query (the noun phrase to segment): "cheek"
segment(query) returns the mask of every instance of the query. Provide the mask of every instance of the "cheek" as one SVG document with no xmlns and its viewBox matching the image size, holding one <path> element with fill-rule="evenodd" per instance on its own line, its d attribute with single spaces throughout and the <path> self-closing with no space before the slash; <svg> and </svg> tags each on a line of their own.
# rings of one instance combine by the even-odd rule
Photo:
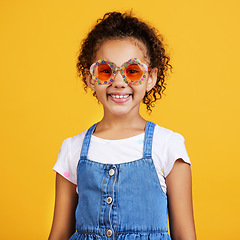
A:
<svg viewBox="0 0 240 240">
<path fill-rule="evenodd" d="M 104 86 L 96 85 L 95 88 L 97 98 L 100 99 L 104 97 L 105 99 L 106 95 L 106 91 L 107 93 L 106 86 Z"/>
<path fill-rule="evenodd" d="M 144 84 L 142 85 L 131 87 L 133 88 L 134 96 L 137 98 L 143 98 L 145 96 L 146 90 L 146 85 Z"/>
</svg>

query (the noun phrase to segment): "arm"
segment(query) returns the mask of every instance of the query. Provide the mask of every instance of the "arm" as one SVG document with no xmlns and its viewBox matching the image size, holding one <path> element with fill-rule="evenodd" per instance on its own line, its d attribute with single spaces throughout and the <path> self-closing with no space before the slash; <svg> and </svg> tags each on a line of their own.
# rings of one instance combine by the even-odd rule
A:
<svg viewBox="0 0 240 240">
<path fill-rule="evenodd" d="M 69 239 L 71 235 L 75 232 L 75 211 L 77 204 L 78 199 L 77 196 L 76 189 L 76 185 L 70 182 L 59 174 L 57 172 L 56 177 L 56 184 L 55 205 L 54 214 L 51 232 L 50 233 L 49 240 L 65 240 Z"/>
<path fill-rule="evenodd" d="M 166 178 L 166 182 L 168 195 L 168 202 L 169 220 L 170 230 L 171 236 L 173 240 L 196 240 L 196 236 L 194 222 L 192 200 L 192 186 L 191 169 L 189 164 L 185 163 L 182 159 L 178 159 L 175 163 L 170 173 Z"/>
</svg>

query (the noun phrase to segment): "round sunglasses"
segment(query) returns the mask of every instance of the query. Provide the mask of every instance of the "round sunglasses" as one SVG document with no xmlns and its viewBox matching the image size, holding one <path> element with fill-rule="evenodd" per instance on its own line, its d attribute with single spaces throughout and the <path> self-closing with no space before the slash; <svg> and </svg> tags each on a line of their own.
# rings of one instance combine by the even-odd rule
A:
<svg viewBox="0 0 240 240">
<path fill-rule="evenodd" d="M 113 63 L 102 58 L 101 59 L 91 65 L 90 70 L 90 72 L 94 81 L 99 85 L 105 85 L 112 84 L 113 81 L 118 70 L 120 71 L 123 78 L 126 84 L 132 84 L 137 85 L 142 84 L 142 82 L 146 79 L 146 75 L 150 70 L 151 72 L 151 68 L 146 66 L 143 62 L 142 64 L 139 59 L 135 58 L 133 58 L 124 63 L 121 67 L 117 67 L 116 64 Z"/>
</svg>

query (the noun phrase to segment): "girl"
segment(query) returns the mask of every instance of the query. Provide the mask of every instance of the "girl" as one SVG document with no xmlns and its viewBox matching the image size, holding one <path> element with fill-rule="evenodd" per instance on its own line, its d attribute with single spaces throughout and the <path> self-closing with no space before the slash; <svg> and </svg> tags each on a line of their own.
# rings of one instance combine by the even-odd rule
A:
<svg viewBox="0 0 240 240">
<path fill-rule="evenodd" d="M 139 112 L 140 102 L 146 104 L 147 110 L 151 111 L 154 102 L 160 98 L 165 88 L 165 77 L 167 72 L 171 67 L 163 46 L 161 36 L 157 35 L 155 30 L 140 20 L 127 13 L 112 12 L 105 15 L 90 32 L 84 41 L 78 58 L 77 67 L 85 85 L 85 90 L 89 87 L 102 105 L 104 110 L 104 115 L 101 121 L 80 134 L 67 139 L 63 143 L 54 168 L 56 172 L 56 197 L 53 223 L 49 239 L 53 240 L 68 239 L 74 240 L 78 239 L 85 240 L 99 239 L 112 240 L 132 240 L 136 238 L 142 240 L 196 239 L 193 216 L 192 203 L 190 161 L 184 145 L 184 140 L 181 135 L 159 126 L 142 118 Z M 168 214 L 171 238 L 168 234 Z"/>
</svg>

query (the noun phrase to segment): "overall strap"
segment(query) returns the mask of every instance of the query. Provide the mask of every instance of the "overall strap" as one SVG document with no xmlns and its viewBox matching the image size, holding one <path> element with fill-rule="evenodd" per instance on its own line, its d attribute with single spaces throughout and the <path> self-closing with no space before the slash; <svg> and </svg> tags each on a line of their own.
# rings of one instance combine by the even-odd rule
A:
<svg viewBox="0 0 240 240">
<path fill-rule="evenodd" d="M 97 123 L 95 124 L 88 129 L 85 135 L 83 142 L 80 156 L 80 160 L 88 158 L 87 157 L 88 151 L 91 138 L 92 134 L 94 131 L 96 127 Z"/>
<path fill-rule="evenodd" d="M 155 125 L 154 123 L 147 121 L 145 132 L 144 144 L 143 157 L 144 158 L 152 158 L 152 146 L 153 136 Z"/>
</svg>

